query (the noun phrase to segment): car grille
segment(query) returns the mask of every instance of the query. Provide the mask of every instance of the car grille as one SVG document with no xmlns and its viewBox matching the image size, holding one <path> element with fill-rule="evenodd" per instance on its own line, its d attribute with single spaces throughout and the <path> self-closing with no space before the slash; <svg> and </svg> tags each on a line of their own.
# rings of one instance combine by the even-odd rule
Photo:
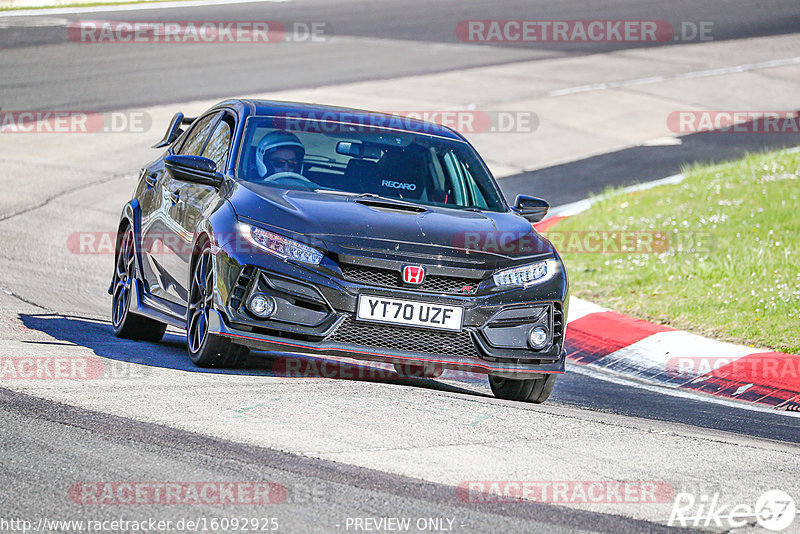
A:
<svg viewBox="0 0 800 534">
<path fill-rule="evenodd" d="M 371 347 L 432 354 L 473 357 L 477 354 L 468 331 L 454 333 L 422 329 L 389 326 L 359 322 L 348 316 L 328 340 L 336 342 Z"/>
<path fill-rule="evenodd" d="M 460 277 L 452 277 L 436 275 L 427 275 L 420 286 L 408 286 L 403 284 L 398 270 L 370 267 L 351 264 L 340 264 L 345 279 L 352 282 L 379 287 L 400 288 L 407 290 L 447 294 L 467 295 L 476 293 L 480 280 Z"/>
</svg>

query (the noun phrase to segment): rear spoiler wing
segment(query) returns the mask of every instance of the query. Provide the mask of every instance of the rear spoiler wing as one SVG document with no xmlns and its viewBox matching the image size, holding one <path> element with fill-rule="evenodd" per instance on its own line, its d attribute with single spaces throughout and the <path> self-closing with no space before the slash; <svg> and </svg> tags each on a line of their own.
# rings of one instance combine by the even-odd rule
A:
<svg viewBox="0 0 800 534">
<path fill-rule="evenodd" d="M 153 148 L 163 148 L 172 144 L 183 132 L 181 128 L 182 125 L 191 125 L 196 119 L 196 117 L 185 117 L 184 114 L 179 112 L 174 115 L 162 140 L 153 146 Z"/>
</svg>

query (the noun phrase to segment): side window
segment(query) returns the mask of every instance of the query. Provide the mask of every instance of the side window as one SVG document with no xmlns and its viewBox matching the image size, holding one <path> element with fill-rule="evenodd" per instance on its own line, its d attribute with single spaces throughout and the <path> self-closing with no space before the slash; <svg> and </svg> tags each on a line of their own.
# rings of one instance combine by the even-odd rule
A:
<svg viewBox="0 0 800 534">
<path fill-rule="evenodd" d="M 198 120 L 193 126 L 178 154 L 189 155 L 200 155 L 201 150 L 203 149 L 204 143 L 219 113 L 213 113 Z"/>
<path fill-rule="evenodd" d="M 222 121 L 220 121 L 211 136 L 206 147 L 203 151 L 202 155 L 213 160 L 217 165 L 217 170 L 221 172 L 224 171 L 230 146 L 231 136 L 231 126 L 226 116 Z"/>
<path fill-rule="evenodd" d="M 483 194 L 480 190 L 475 179 L 474 179 L 467 166 L 462 161 L 462 170 L 467 180 L 469 190 L 473 205 L 479 208 L 486 209 L 488 208 L 488 204 Z"/>
<path fill-rule="evenodd" d="M 451 183 L 453 198 L 456 204 L 465 206 L 469 205 L 468 199 L 463 177 L 457 156 L 452 151 L 448 151 L 444 157 L 445 168 Z"/>
</svg>

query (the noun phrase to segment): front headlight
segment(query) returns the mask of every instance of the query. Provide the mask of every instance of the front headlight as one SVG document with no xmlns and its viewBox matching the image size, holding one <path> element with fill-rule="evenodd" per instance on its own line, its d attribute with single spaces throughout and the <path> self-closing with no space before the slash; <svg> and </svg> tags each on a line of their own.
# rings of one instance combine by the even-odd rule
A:
<svg viewBox="0 0 800 534">
<path fill-rule="evenodd" d="M 496 286 L 526 286 L 541 283 L 553 277 L 558 269 L 558 263 L 554 258 L 531 264 L 499 271 L 492 276 Z"/>
<path fill-rule="evenodd" d="M 280 257 L 284 259 L 288 259 L 314 265 L 320 264 L 323 258 L 323 254 L 311 247 L 290 239 L 284 237 L 280 235 L 248 224 L 240 223 L 239 228 L 241 233 L 250 243 L 259 248 Z"/>
</svg>

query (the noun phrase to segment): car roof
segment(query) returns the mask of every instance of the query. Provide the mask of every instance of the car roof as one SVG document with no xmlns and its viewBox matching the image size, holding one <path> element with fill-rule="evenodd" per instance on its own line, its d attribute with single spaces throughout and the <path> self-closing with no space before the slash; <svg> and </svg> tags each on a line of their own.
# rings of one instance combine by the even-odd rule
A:
<svg viewBox="0 0 800 534">
<path fill-rule="evenodd" d="M 293 117 L 300 119 L 304 118 L 342 122 L 389 128 L 416 133 L 422 133 L 459 141 L 467 141 L 464 137 L 450 128 L 434 123 L 396 114 L 392 114 L 342 107 L 295 102 L 246 99 L 236 99 L 223 102 L 214 107 L 229 107 L 244 108 L 245 115 L 278 116 L 291 111 Z"/>
</svg>

